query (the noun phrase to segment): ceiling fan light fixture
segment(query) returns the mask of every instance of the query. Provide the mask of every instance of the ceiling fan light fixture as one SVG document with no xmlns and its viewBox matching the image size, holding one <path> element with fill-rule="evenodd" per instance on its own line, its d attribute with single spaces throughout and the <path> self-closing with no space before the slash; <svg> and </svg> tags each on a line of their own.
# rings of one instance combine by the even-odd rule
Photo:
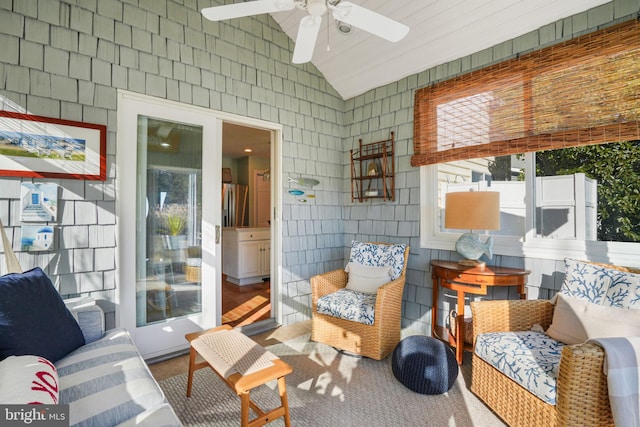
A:
<svg viewBox="0 0 640 427">
<path fill-rule="evenodd" d="M 353 28 L 353 26 L 349 24 L 339 20 L 335 20 L 337 29 L 340 33 L 344 35 L 348 35 L 352 34 Z"/>
<path fill-rule="evenodd" d="M 402 39 L 409 31 L 409 27 L 372 10 L 358 5 L 346 0 L 246 0 L 239 3 L 233 3 L 204 8 L 200 11 L 207 20 L 217 21 L 289 10 L 296 8 L 306 10 L 307 15 L 300 19 L 292 60 L 293 64 L 304 64 L 311 60 L 324 14 L 331 8 L 333 18 L 341 22 L 336 22 L 337 29 L 342 34 L 350 34 L 353 27 L 364 31 L 392 42 L 396 42 Z M 329 31 L 327 31 L 327 45 L 329 45 L 328 40 Z M 330 24 L 327 19 L 327 29 Z"/>
</svg>

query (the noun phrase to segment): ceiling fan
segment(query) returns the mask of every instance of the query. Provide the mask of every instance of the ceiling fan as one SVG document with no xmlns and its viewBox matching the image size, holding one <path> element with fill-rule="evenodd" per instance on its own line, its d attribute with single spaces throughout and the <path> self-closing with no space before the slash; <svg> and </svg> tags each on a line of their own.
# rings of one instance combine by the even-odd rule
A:
<svg viewBox="0 0 640 427">
<path fill-rule="evenodd" d="M 311 60 L 322 21 L 322 17 L 329 8 L 335 19 L 392 42 L 396 42 L 402 39 L 409 31 L 409 27 L 403 24 L 377 13 L 348 1 L 336 0 L 255 0 L 245 2 L 205 8 L 200 11 L 206 19 L 216 21 L 261 14 L 292 10 L 296 7 L 307 11 L 308 15 L 301 19 L 295 45 L 292 62 L 296 64 L 306 63 Z"/>
</svg>

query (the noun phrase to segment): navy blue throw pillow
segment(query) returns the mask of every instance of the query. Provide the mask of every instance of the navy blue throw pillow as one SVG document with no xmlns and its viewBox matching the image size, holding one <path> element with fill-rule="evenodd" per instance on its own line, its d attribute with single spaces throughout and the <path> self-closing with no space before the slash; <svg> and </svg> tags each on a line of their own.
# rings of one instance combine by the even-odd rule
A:
<svg viewBox="0 0 640 427">
<path fill-rule="evenodd" d="M 50 280 L 40 268 L 35 268 L 23 273 L 12 273 L 0 277 L 0 361 L 12 355 L 35 355 L 44 357 L 53 363 L 85 343 L 82 332 L 77 322 L 66 306 Z"/>
</svg>

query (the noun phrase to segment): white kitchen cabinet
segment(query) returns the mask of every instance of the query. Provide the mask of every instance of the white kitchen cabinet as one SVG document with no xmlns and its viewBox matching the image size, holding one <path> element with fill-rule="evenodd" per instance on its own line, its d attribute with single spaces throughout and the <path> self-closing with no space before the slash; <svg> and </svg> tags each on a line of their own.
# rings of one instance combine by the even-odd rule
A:
<svg viewBox="0 0 640 427">
<path fill-rule="evenodd" d="M 232 283 L 239 285 L 246 285 L 261 282 L 264 278 L 268 278 L 270 274 L 270 228 L 223 228 L 222 255 L 223 273 L 227 275 L 227 280 Z"/>
</svg>

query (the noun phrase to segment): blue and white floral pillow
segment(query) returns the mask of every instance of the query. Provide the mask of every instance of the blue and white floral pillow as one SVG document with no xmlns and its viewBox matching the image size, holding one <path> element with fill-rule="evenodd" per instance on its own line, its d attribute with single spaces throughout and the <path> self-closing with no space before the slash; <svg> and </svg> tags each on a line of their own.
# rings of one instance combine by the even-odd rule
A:
<svg viewBox="0 0 640 427">
<path fill-rule="evenodd" d="M 617 269 L 613 266 L 582 261 L 566 258 L 565 263 L 565 278 L 560 291 L 563 294 L 585 301 L 600 305 L 624 308 L 640 309 L 640 274 L 636 274 L 626 271 Z"/>
<path fill-rule="evenodd" d="M 640 309 L 640 274 L 616 270 L 616 274 L 612 274 L 611 282 L 606 295 L 604 305 L 608 306 L 631 309 Z"/>
<path fill-rule="evenodd" d="M 600 305 L 604 303 L 611 280 L 612 270 L 606 269 L 598 265 L 582 261 L 567 258 L 565 261 L 565 277 L 561 288 L 560 293 L 585 301 Z"/>
<path fill-rule="evenodd" d="M 404 267 L 405 259 L 404 253 L 407 246 L 406 244 L 384 244 L 360 242 L 353 240 L 349 261 L 366 266 L 373 266 L 380 267 L 390 265 L 392 268 L 392 280 L 397 279 L 402 273 Z"/>
</svg>

